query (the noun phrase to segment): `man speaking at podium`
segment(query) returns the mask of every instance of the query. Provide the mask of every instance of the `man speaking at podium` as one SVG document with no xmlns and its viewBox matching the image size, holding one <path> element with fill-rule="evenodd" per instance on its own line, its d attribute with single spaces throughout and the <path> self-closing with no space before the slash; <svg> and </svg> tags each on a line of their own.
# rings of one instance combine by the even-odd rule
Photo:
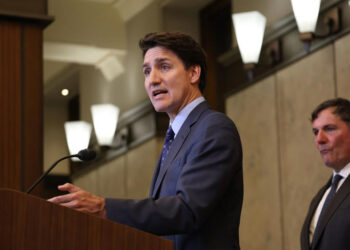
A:
<svg viewBox="0 0 350 250">
<path fill-rule="evenodd" d="M 174 249 L 179 250 L 240 249 L 238 233 L 243 196 L 242 157 L 241 142 L 236 128 L 233 122 L 223 114 L 212 110 L 202 95 L 205 86 L 206 74 L 206 60 L 204 52 L 198 43 L 188 35 L 181 33 L 150 33 L 139 42 L 144 56 L 143 70 L 145 80 L 144 85 L 152 104 L 157 112 L 166 112 L 171 120 L 166 136 L 163 149 L 154 173 L 149 197 L 141 200 L 100 198 L 69 183 L 59 186 L 60 190 L 70 193 L 52 198 L 48 201 L 81 211 L 95 214 L 113 221 L 161 236 L 174 242 Z"/>
</svg>

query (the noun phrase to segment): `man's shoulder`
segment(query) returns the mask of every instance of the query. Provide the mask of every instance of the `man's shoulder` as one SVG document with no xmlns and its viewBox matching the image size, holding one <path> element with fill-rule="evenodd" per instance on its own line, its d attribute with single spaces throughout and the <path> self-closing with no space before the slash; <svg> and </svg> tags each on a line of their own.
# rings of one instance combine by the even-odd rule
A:
<svg viewBox="0 0 350 250">
<path fill-rule="evenodd" d="M 229 125 L 234 125 L 234 122 L 225 114 L 221 112 L 211 109 L 207 109 L 207 110 L 203 112 L 202 120 L 206 120 L 205 121 L 210 123 L 221 124 L 223 123 Z"/>
<path fill-rule="evenodd" d="M 199 133 L 205 133 L 207 137 L 213 136 L 217 137 L 219 135 L 228 136 L 232 136 L 236 137 L 239 136 L 238 130 L 236 126 L 232 120 L 226 115 L 225 114 L 211 109 L 206 109 L 200 116 L 194 126 Z"/>
<path fill-rule="evenodd" d="M 198 126 L 202 128 L 210 127 L 219 129 L 225 127 L 229 127 L 233 129 L 233 130 L 237 130 L 237 129 L 233 121 L 225 114 L 221 112 L 211 109 L 208 103 L 206 101 L 201 103 L 191 112 L 191 113 L 188 118 L 188 122 L 187 124 L 191 126 L 195 124 L 194 123 Z"/>
<path fill-rule="evenodd" d="M 195 124 L 193 124 L 191 131 L 191 138 L 194 138 L 194 141 L 201 143 L 206 143 L 212 147 L 222 147 L 229 148 L 237 150 L 237 149 L 241 149 L 241 142 L 238 130 L 233 121 L 229 117 L 222 113 L 214 110 L 209 109 L 203 112 Z"/>
</svg>

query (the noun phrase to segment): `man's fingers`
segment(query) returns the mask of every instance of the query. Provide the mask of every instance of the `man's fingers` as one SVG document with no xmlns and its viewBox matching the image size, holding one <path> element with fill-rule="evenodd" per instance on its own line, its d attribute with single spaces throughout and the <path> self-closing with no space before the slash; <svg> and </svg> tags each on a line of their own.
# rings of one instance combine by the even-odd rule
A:
<svg viewBox="0 0 350 250">
<path fill-rule="evenodd" d="M 58 196 L 48 199 L 49 202 L 52 202 L 57 204 L 66 203 L 76 199 L 76 193 L 81 190 L 81 189 L 69 183 L 64 183 L 66 184 L 58 186 L 59 191 L 65 191 L 69 192 L 69 194 Z"/>
<path fill-rule="evenodd" d="M 77 201 L 75 200 L 71 200 L 71 201 L 63 203 L 60 203 L 60 205 L 70 208 L 74 209 L 79 211 L 80 206 L 79 206 Z"/>
<path fill-rule="evenodd" d="M 74 194 L 69 194 L 65 195 L 54 197 L 48 200 L 50 202 L 58 204 L 63 206 L 81 211 L 82 210 L 86 212 L 87 209 L 84 207 L 88 207 L 90 204 L 85 201 L 85 197 L 80 197 Z"/>
<path fill-rule="evenodd" d="M 72 201 L 74 199 L 71 194 L 67 194 L 65 195 L 57 196 L 47 200 L 50 202 L 52 202 L 57 204 L 66 203 Z"/>
<path fill-rule="evenodd" d="M 68 183 L 66 183 L 63 185 L 58 186 L 58 189 L 61 191 L 66 191 L 72 193 L 72 192 L 76 192 L 80 190 L 81 189 L 77 187 L 72 184 Z"/>
</svg>

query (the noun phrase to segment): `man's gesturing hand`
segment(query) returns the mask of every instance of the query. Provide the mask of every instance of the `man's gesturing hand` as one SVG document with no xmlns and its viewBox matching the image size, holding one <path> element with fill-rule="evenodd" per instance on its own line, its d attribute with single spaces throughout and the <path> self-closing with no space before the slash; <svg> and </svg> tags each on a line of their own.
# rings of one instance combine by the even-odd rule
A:
<svg viewBox="0 0 350 250">
<path fill-rule="evenodd" d="M 69 183 L 66 184 L 58 186 L 58 190 L 70 192 L 68 194 L 54 197 L 48 200 L 50 202 L 74 209 L 79 211 L 96 215 L 106 219 L 105 202 L 104 198 L 99 197 L 92 194 L 80 188 Z"/>
</svg>

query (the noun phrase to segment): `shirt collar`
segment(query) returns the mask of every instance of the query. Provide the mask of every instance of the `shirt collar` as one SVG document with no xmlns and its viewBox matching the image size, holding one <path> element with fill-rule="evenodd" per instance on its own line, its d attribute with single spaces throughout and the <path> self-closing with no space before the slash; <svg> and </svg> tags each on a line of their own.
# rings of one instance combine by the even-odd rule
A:
<svg viewBox="0 0 350 250">
<path fill-rule="evenodd" d="M 205 100 L 203 96 L 197 98 L 185 106 L 176 116 L 172 123 L 169 124 L 171 125 L 175 135 L 174 138 L 177 135 L 181 127 L 191 112 L 194 108 Z"/>
<path fill-rule="evenodd" d="M 333 176 L 335 176 L 337 174 L 341 175 L 344 178 L 342 179 L 346 179 L 350 173 L 350 161 L 346 166 L 337 173 L 334 170 L 333 172 Z"/>
</svg>

